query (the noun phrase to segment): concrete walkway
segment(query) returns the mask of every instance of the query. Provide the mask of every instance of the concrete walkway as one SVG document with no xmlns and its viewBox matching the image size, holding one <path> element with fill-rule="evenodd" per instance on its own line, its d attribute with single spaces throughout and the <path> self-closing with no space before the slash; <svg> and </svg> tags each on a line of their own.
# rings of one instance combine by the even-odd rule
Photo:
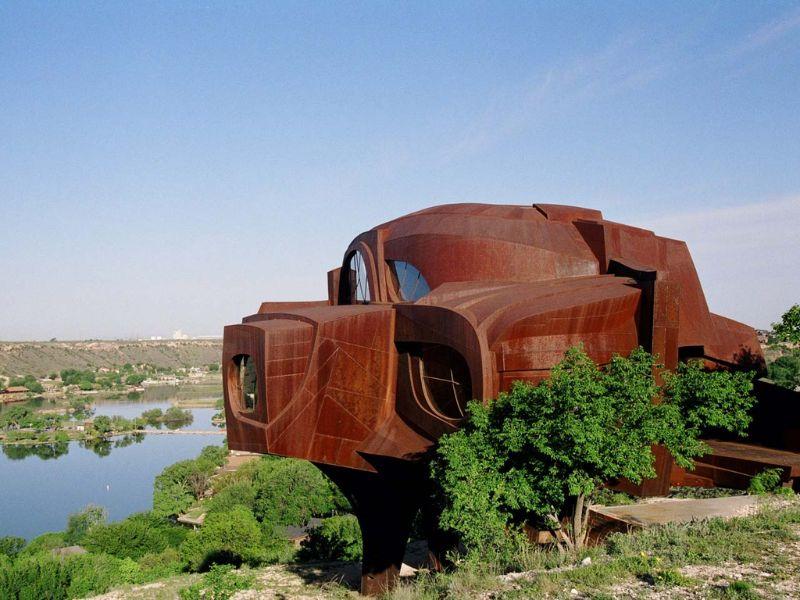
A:
<svg viewBox="0 0 800 600">
<path fill-rule="evenodd" d="M 608 506 L 594 505 L 591 510 L 593 520 L 606 523 L 613 522 L 635 527 L 646 527 L 671 523 L 684 523 L 718 517 L 725 518 L 744 516 L 755 513 L 760 503 L 760 497 L 746 495 L 705 499 L 666 499 L 630 505 Z"/>
</svg>

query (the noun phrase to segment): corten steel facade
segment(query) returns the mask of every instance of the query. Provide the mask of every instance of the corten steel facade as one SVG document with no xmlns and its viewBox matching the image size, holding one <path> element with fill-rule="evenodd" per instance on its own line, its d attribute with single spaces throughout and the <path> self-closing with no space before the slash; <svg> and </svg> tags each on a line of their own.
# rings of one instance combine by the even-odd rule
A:
<svg viewBox="0 0 800 600">
<path fill-rule="evenodd" d="M 580 343 L 596 363 L 607 363 L 614 353 L 626 354 L 639 345 L 658 355 L 668 369 L 684 358 L 700 357 L 723 366 L 764 364 L 754 329 L 710 312 L 686 243 L 658 236 L 653 232 L 604 220 L 598 210 L 556 205 L 515 206 L 460 204 L 434 207 L 390 221 L 356 237 L 345 252 L 342 266 L 328 273 L 328 299 L 320 302 L 263 303 L 257 313 L 225 328 L 222 365 L 229 448 L 311 460 L 338 484 L 353 503 L 364 537 L 362 592 L 376 593 L 394 584 L 413 516 L 425 499 L 423 461 L 441 434 L 457 430 L 468 399 L 490 400 L 517 380 L 541 381 L 569 347 Z M 658 478 L 639 487 L 638 493 L 662 493 L 670 484 L 671 459 L 657 452 Z M 430 544 L 433 551 L 444 542 L 432 534 Z"/>
</svg>

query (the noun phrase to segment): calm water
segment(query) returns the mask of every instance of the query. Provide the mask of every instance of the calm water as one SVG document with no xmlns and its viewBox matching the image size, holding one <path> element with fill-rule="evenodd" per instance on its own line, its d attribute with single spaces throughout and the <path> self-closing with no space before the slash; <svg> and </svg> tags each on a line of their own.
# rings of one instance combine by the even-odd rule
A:
<svg viewBox="0 0 800 600">
<path fill-rule="evenodd" d="M 110 521 L 122 519 L 132 513 L 150 509 L 152 505 L 152 490 L 154 478 L 165 467 L 179 460 L 196 457 L 205 445 L 222 445 L 225 435 L 144 435 L 139 441 L 118 439 L 92 449 L 75 442 L 37 450 L 41 457 L 28 448 L 1 447 L 0 456 L 0 536 L 13 535 L 31 538 L 45 532 L 64 530 L 68 515 L 91 503 L 107 508 Z M 97 404 L 95 414 L 120 415 L 128 418 L 138 416 L 145 410 L 156 407 L 169 408 L 170 404 L 166 399 L 148 400 L 137 401 L 104 401 Z M 195 419 L 187 429 L 212 430 L 211 417 L 217 410 L 210 408 L 191 409 Z"/>
</svg>

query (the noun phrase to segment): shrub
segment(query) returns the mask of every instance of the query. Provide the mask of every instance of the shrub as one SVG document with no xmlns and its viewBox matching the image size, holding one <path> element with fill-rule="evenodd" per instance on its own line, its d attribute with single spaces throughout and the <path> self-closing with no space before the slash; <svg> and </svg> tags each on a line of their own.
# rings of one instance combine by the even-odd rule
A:
<svg viewBox="0 0 800 600">
<path fill-rule="evenodd" d="M 243 506 L 252 511 L 254 506 L 256 495 L 256 488 L 251 481 L 239 481 L 226 486 L 219 491 L 217 491 L 207 504 L 208 512 L 225 512 L 237 506 Z"/>
<path fill-rule="evenodd" d="M 795 349 L 791 353 L 779 357 L 774 361 L 768 365 L 768 375 L 770 379 L 779 385 L 790 389 L 794 389 L 800 385 L 800 350 Z"/>
<path fill-rule="evenodd" d="M 48 532 L 34 538 L 23 549 L 20 554 L 25 555 L 32 555 L 44 552 L 50 552 L 55 549 L 64 547 L 70 544 L 66 542 L 64 533 L 60 532 Z"/>
<path fill-rule="evenodd" d="M 360 528 L 357 519 L 352 515 L 342 515 L 324 519 L 320 524 L 309 531 L 307 539 L 301 542 L 300 558 L 307 560 L 328 560 L 357 561 L 361 559 L 362 551 L 362 541 Z"/>
<path fill-rule="evenodd" d="M 70 580 L 69 569 L 65 562 L 48 552 L 21 556 L 12 564 L 0 569 L 0 600 L 36 600 L 40 599 L 57 600 L 67 600 Z"/>
<path fill-rule="evenodd" d="M 185 536 L 186 532 L 184 528 L 171 525 L 149 513 L 139 513 L 131 516 L 122 521 L 105 525 L 97 525 L 91 528 L 82 540 L 81 545 L 91 552 L 108 554 L 120 558 L 127 558 L 138 559 L 146 554 L 160 553 L 170 546 L 179 544 Z"/>
<path fill-rule="evenodd" d="M 229 565 L 214 565 L 204 576 L 202 581 L 179 591 L 181 600 L 228 600 L 238 591 L 252 588 L 255 579 L 252 575 L 235 572 Z"/>
<path fill-rule="evenodd" d="M 254 513 L 259 520 L 268 522 L 274 525 L 305 525 L 311 517 L 326 516 L 349 506 L 337 488 L 322 472 L 307 461 L 292 459 L 262 461 L 254 481 L 257 489 L 254 505 Z"/>
<path fill-rule="evenodd" d="M 68 519 L 67 527 L 64 533 L 64 540 L 67 545 L 74 545 L 80 543 L 89 530 L 94 526 L 104 523 L 107 517 L 107 511 L 102 507 L 94 505 L 89 505 L 77 513 L 71 514 Z"/>
<path fill-rule="evenodd" d="M 191 506 L 195 499 L 200 497 L 205 490 L 211 475 L 217 467 L 223 465 L 227 451 L 224 447 L 214 446 L 208 446 L 202 450 L 198 459 L 181 461 L 165 468 L 155 479 L 154 488 L 153 512 L 156 516 L 167 517 L 179 515 Z"/>
<path fill-rule="evenodd" d="M 26 540 L 24 538 L 12 536 L 0 537 L 0 554 L 11 558 L 15 557 L 22 551 L 26 544 Z"/>
<path fill-rule="evenodd" d="M 770 469 L 765 469 L 751 478 L 748 488 L 748 493 L 757 495 L 776 494 L 782 494 L 793 495 L 792 489 L 782 487 L 782 474 L 780 468 L 772 468 Z"/>
<path fill-rule="evenodd" d="M 65 561 L 69 575 L 68 598 L 81 598 L 94 594 L 103 593 L 116 586 L 131 583 L 137 583 L 141 577 L 140 569 L 136 562 L 129 558 L 121 559 L 104 554 L 96 554 L 89 553 L 71 557 Z"/>
<path fill-rule="evenodd" d="M 800 304 L 795 304 L 782 315 L 781 321 L 772 324 L 774 337 L 778 340 L 794 343 L 800 343 Z"/>
<path fill-rule="evenodd" d="M 693 456 L 704 454 L 707 449 L 699 437 L 707 426 L 741 432 L 749 425 L 748 411 L 754 401 L 749 394 L 752 385 L 747 374 L 719 371 L 706 373 L 698 363 L 680 366 L 675 374 L 665 373 L 666 386 L 659 388 L 654 379 L 655 359 L 641 348 L 633 351 L 629 358 L 615 356 L 602 372 L 580 347 L 568 350 L 563 361 L 553 368 L 550 379 L 536 386 L 519 382 L 488 406 L 472 401 L 463 430 L 441 437 L 432 467 L 433 480 L 441 486 L 440 495 L 444 507 L 440 523 L 444 528 L 458 533 L 468 549 L 476 551 L 502 547 L 507 534 L 530 520 L 552 531 L 561 546 L 582 548 L 587 534 L 588 503 L 606 481 L 624 478 L 637 483 L 654 475 L 652 445 L 664 444 L 680 466 L 691 469 Z M 561 530 L 564 518 L 570 519 L 568 528 Z M 661 393 L 662 401 L 656 405 L 653 400 Z"/>
<path fill-rule="evenodd" d="M 198 571 L 205 570 L 214 564 L 233 564 L 237 566 L 243 563 L 258 564 L 265 561 L 266 557 L 264 549 L 261 529 L 253 514 L 244 507 L 238 506 L 229 511 L 208 514 L 202 528 L 190 533 L 180 548 L 181 554 L 191 570 Z"/>
</svg>

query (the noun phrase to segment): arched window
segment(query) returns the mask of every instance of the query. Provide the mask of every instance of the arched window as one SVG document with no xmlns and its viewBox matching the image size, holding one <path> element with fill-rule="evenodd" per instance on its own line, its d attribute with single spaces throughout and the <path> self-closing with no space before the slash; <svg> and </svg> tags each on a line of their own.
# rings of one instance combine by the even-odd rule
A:
<svg viewBox="0 0 800 600">
<path fill-rule="evenodd" d="M 253 412 L 258 402 L 258 382 L 256 366 L 251 355 L 242 354 L 233 357 L 234 367 L 232 371 L 233 379 L 229 384 L 229 388 L 232 405 L 238 410 L 242 412 Z"/>
<path fill-rule="evenodd" d="M 357 250 L 351 254 L 341 275 L 340 292 L 339 304 L 368 304 L 371 300 L 367 267 L 361 252 Z"/>
<path fill-rule="evenodd" d="M 390 268 L 395 285 L 395 289 L 402 300 L 412 302 L 417 300 L 426 295 L 430 292 L 430 288 L 421 272 L 413 265 L 405 261 L 395 260 L 388 260 L 387 262 Z"/>
</svg>

